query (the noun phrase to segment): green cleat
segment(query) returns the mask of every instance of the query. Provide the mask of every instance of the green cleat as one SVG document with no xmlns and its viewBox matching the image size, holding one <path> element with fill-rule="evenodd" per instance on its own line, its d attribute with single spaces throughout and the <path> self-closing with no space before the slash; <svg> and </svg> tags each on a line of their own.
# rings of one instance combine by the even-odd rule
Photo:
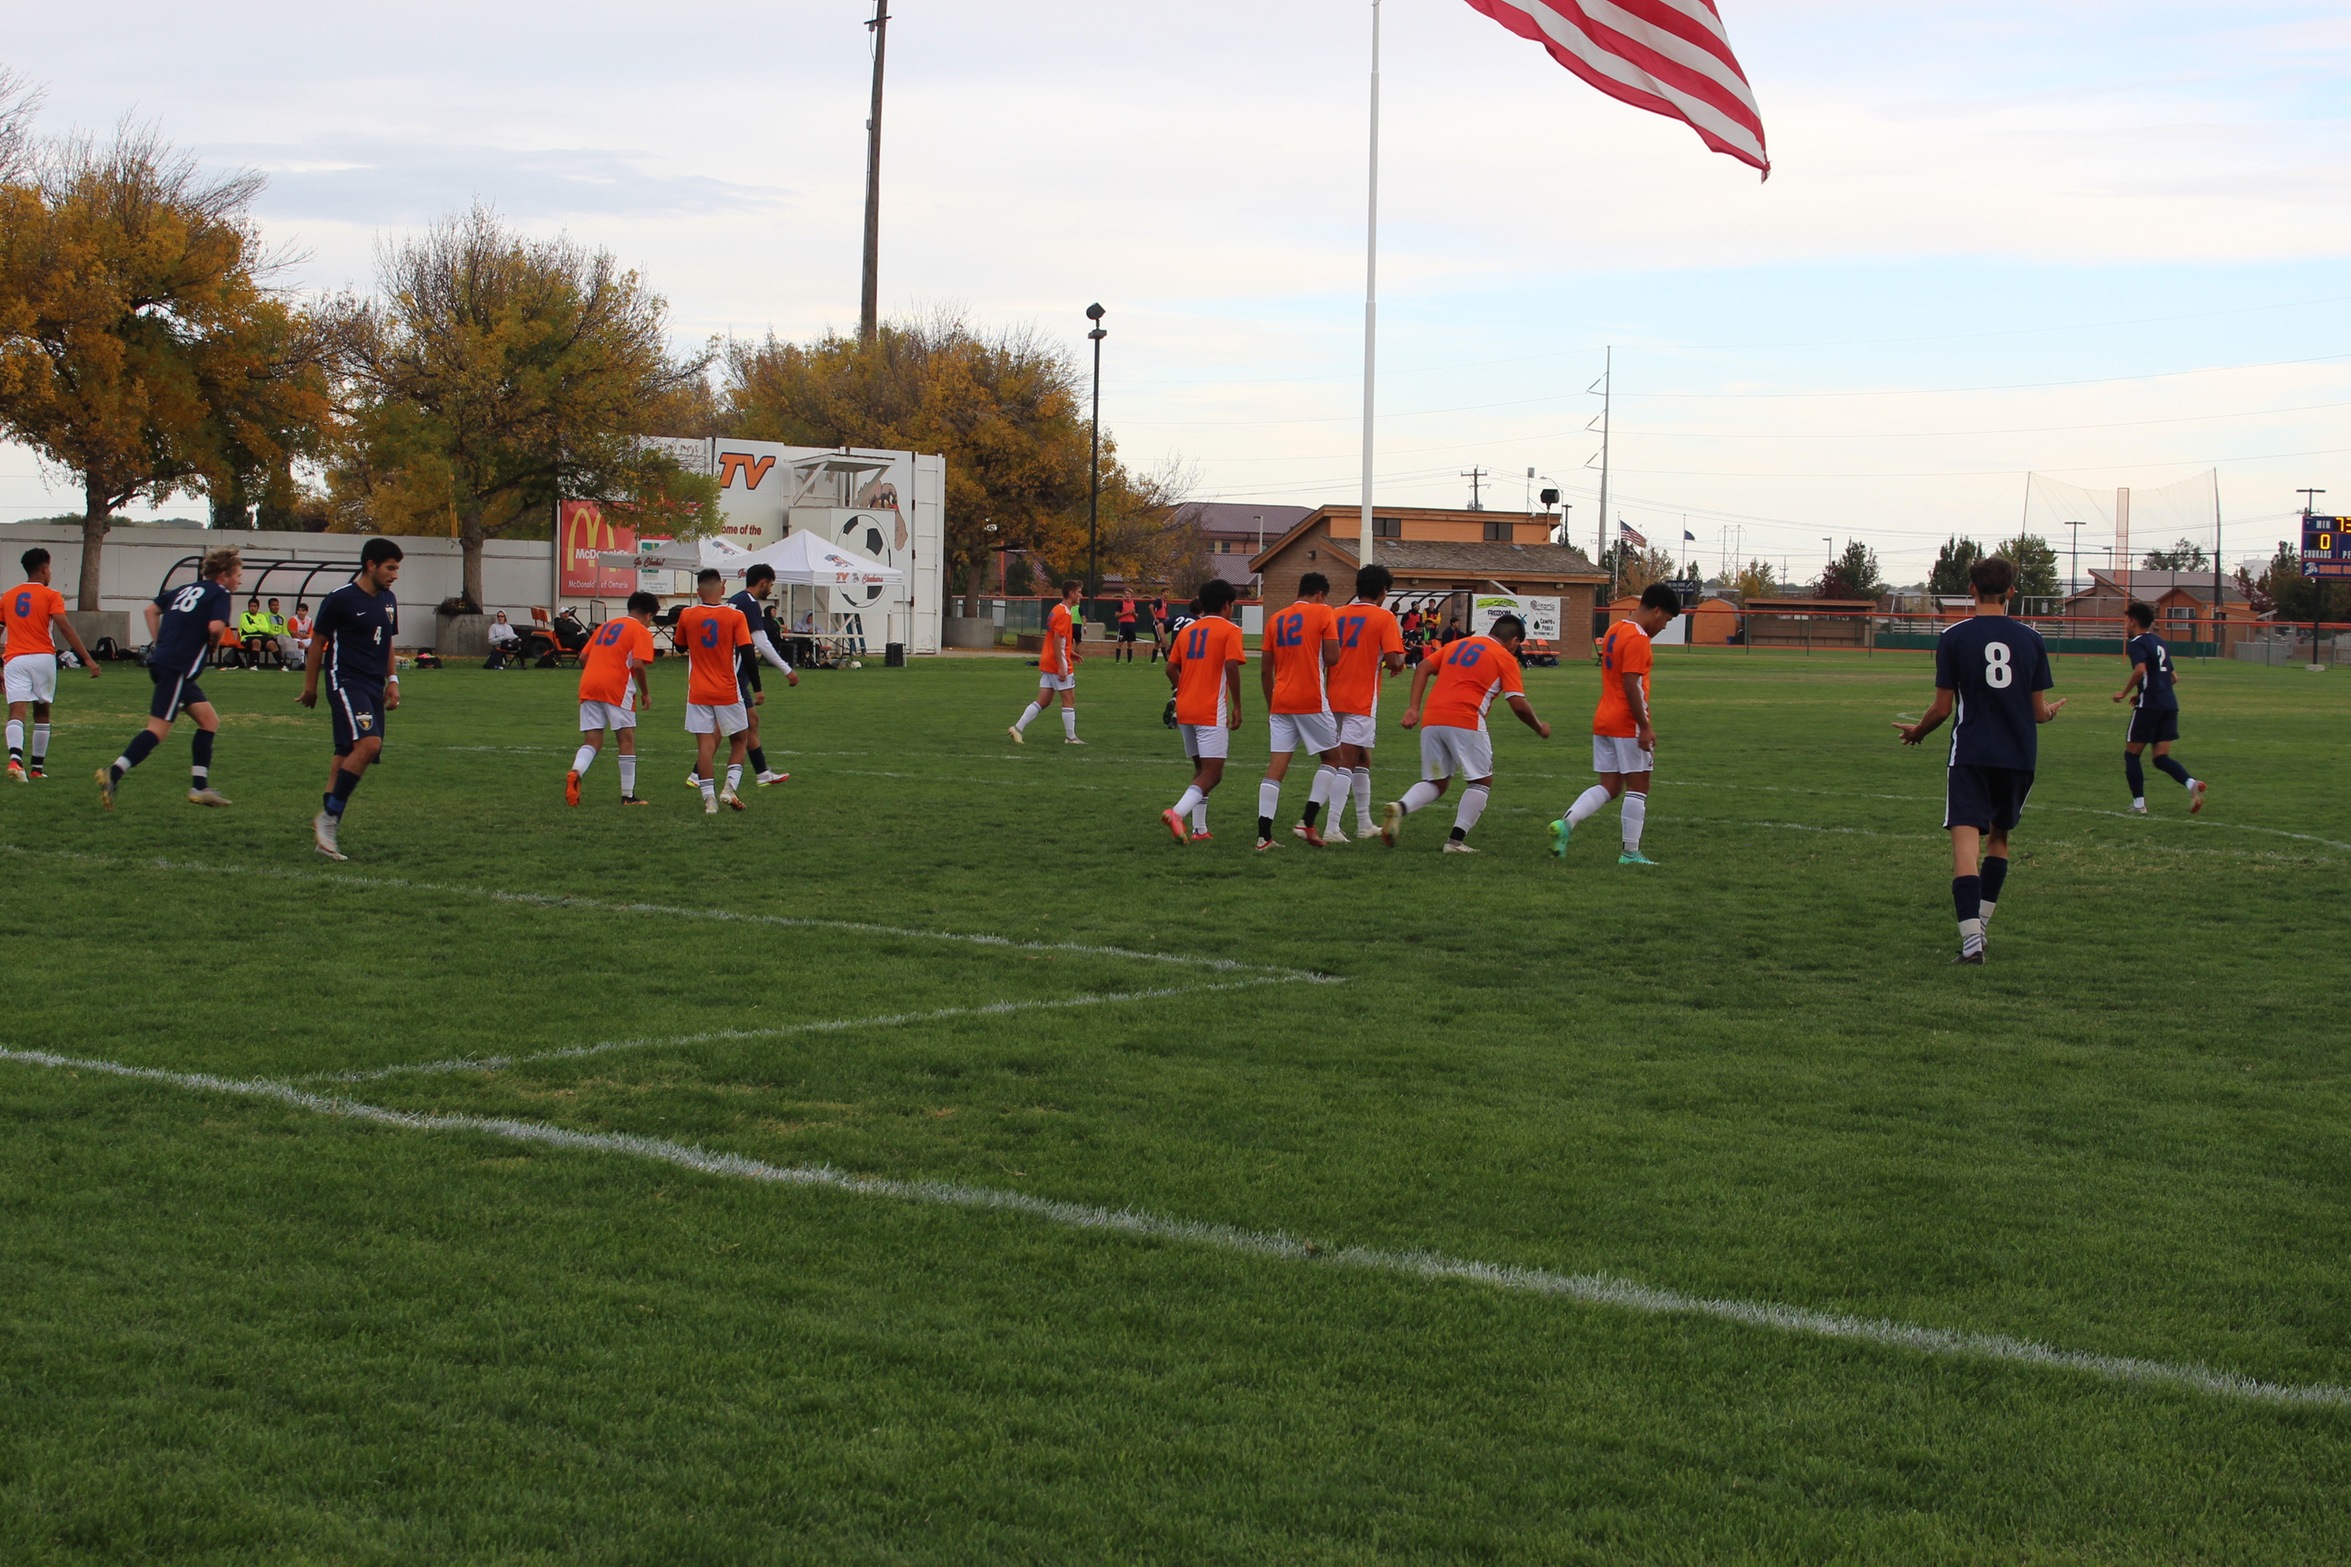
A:
<svg viewBox="0 0 2351 1567">
<path fill-rule="evenodd" d="M 1564 860 L 1567 854 L 1568 844 L 1572 835 L 1573 825 L 1563 816 L 1549 824 L 1552 839 L 1551 854 L 1555 858 Z"/>
<path fill-rule="evenodd" d="M 1618 863 L 1624 865 L 1654 866 L 1658 863 L 1649 859 L 1636 850 L 1628 850 L 1621 854 Z"/>
</svg>

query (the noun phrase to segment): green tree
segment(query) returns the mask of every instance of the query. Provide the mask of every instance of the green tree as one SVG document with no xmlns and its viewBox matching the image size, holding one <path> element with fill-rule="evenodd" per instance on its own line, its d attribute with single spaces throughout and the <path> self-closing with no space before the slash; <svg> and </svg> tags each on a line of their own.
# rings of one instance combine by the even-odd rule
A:
<svg viewBox="0 0 2351 1567">
<path fill-rule="evenodd" d="M 2309 622 L 2318 606 L 2317 583 L 2306 575 L 2301 554 L 2293 545 L 2281 542 L 2270 561 L 2257 576 L 2240 566 L 2234 574 L 2235 583 L 2257 614 L 2274 616 L 2283 621 Z"/>
<path fill-rule="evenodd" d="M 2201 544 L 2182 537 L 2171 548 L 2151 550 L 2142 558 L 2141 569 L 2153 571 L 2197 571 L 2205 569 L 2211 563 Z"/>
<path fill-rule="evenodd" d="M 993 550 L 1009 544 L 1069 570 L 1085 560 L 1090 432 L 1075 363 L 1068 351 L 1026 328 L 983 333 L 951 313 L 925 319 L 884 322 L 870 343 L 834 334 L 805 345 L 766 339 L 729 347 L 723 393 L 734 436 L 813 446 L 854 446 L 942 453 L 946 457 L 947 579 L 976 596 Z M 1105 518 L 1115 495 L 1145 491 L 1123 473 L 1112 439 L 1103 441 Z"/>
<path fill-rule="evenodd" d="M 1768 562 L 1751 558 L 1737 573 L 1735 585 L 1743 601 L 1755 598 L 1770 598 L 1778 595 L 1781 590 L 1774 569 Z"/>
<path fill-rule="evenodd" d="M 1637 594 L 1652 582 L 1679 580 L 1680 566 L 1670 552 L 1649 546 L 1634 545 L 1621 537 L 1604 552 L 1598 569 L 1613 572 L 1617 595 Z"/>
<path fill-rule="evenodd" d="M 0 200 L 0 428 L 75 477 L 84 491 L 79 607 L 97 608 L 104 539 L 117 509 L 130 501 L 204 489 L 228 481 L 234 440 L 256 464 L 273 465 L 312 445 L 330 410 L 312 326 L 262 281 L 269 268 L 248 215 L 259 175 L 207 176 L 151 129 L 125 124 L 107 146 L 78 137 L 34 149 L 32 183 L 13 182 Z"/>
<path fill-rule="evenodd" d="M 1874 550 L 1859 540 L 1849 540 L 1843 551 L 1824 571 L 1814 588 L 1816 596 L 1824 598 L 1855 599 L 1874 599 L 1886 589 Z"/>
<path fill-rule="evenodd" d="M 665 531 L 686 538 L 717 529 L 716 479 L 683 471 L 672 456 L 644 442 L 663 406 L 702 379 L 711 355 L 673 357 L 666 342 L 666 302 L 609 255 L 562 240 L 532 240 L 513 233 L 489 208 L 479 205 L 379 254 L 379 297 L 341 302 L 337 310 L 337 360 L 349 421 L 330 472 L 341 525 L 383 532 L 452 534 L 462 542 L 464 602 L 478 608 L 483 594 L 482 554 L 489 538 L 550 536 L 556 502 L 576 498 L 661 512 Z"/>
<path fill-rule="evenodd" d="M 1964 536 L 1950 536 L 1941 548 L 1928 578 L 1928 591 L 1934 596 L 1966 596 L 1973 592 L 1968 573 L 1975 562 L 1983 557 L 1984 551 L 1977 542 Z"/>
<path fill-rule="evenodd" d="M 2046 540 L 2036 535 L 2022 534 L 1998 545 L 1994 553 L 2010 560 L 2017 573 L 2016 595 L 2038 598 L 2058 597 L 2062 592 L 2057 553 Z"/>
</svg>

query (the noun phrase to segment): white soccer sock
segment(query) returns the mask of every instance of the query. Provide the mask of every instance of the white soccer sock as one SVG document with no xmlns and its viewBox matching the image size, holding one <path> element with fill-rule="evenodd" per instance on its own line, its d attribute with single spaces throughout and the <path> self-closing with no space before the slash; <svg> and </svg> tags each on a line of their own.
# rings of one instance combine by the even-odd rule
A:
<svg viewBox="0 0 2351 1567">
<path fill-rule="evenodd" d="M 1578 825 L 1595 814 L 1609 803 L 1611 797 L 1604 786 L 1596 784 L 1585 791 L 1569 808 L 1566 819 L 1571 827 Z"/>
<path fill-rule="evenodd" d="M 1456 830 L 1464 835 L 1475 826 L 1487 804 L 1490 792 L 1488 787 L 1474 784 L 1466 787 L 1458 807 L 1454 826 Z"/>
<path fill-rule="evenodd" d="M 20 753 L 23 749 L 25 735 L 23 722 L 19 720 L 7 720 L 5 727 L 7 749 L 11 754 Z"/>
<path fill-rule="evenodd" d="M 1321 796 L 1329 823 L 1336 826 L 1351 790 L 1351 775 L 1349 770 L 1327 765 L 1317 776 Z"/>
<path fill-rule="evenodd" d="M 617 758 L 620 777 L 621 791 L 624 796 L 634 796 L 634 791 L 637 759 L 632 755 L 623 755 Z"/>
<path fill-rule="evenodd" d="M 49 723 L 36 721 L 32 733 L 31 760 L 37 764 L 44 760 L 50 744 L 51 728 Z"/>
<path fill-rule="evenodd" d="M 1280 780 L 1261 779 L 1258 792 L 1258 816 L 1262 819 L 1272 819 L 1277 815 L 1282 787 Z"/>
<path fill-rule="evenodd" d="M 1366 833 L 1374 829 L 1371 812 L 1372 794 L 1371 775 L 1368 766 L 1350 769 L 1353 799 L 1357 809 L 1359 823 Z"/>
<path fill-rule="evenodd" d="M 2144 795 L 2133 797 L 2132 805 L 2134 810 L 2144 810 L 2146 804 Z"/>
<path fill-rule="evenodd" d="M 1623 797 L 1622 819 L 1623 841 L 1626 852 L 1638 852 L 1645 822 L 1647 794 L 1628 790 Z"/>
<path fill-rule="evenodd" d="M 1033 701 L 1026 706 L 1024 711 L 1013 727 L 1017 730 L 1025 731 L 1026 727 L 1039 716 L 1040 710 L 1037 704 Z"/>
<path fill-rule="evenodd" d="M 729 764 L 726 773 L 726 790 L 730 793 L 737 792 L 743 775 L 743 766 L 739 764 Z"/>
<path fill-rule="evenodd" d="M 1067 738 L 1076 739 L 1077 721 L 1074 708 L 1064 704 L 1061 708 L 1062 725 Z"/>
<path fill-rule="evenodd" d="M 1204 796 L 1190 810 L 1191 829 L 1195 833 L 1204 833 L 1208 831 L 1208 815 Z"/>
<path fill-rule="evenodd" d="M 1988 931 L 1988 925 L 1995 911 L 1996 904 L 1994 900 L 1980 900 L 1979 913 L 1979 929 Z"/>
<path fill-rule="evenodd" d="M 1412 785 L 1399 801 L 1406 814 L 1411 814 L 1435 802 L 1442 795 L 1438 785 L 1427 780 Z"/>
<path fill-rule="evenodd" d="M 1980 917 L 1972 920 L 1962 920 L 1958 921 L 1963 954 L 1973 953 L 1982 949 L 1984 941 L 1984 923 Z"/>
<path fill-rule="evenodd" d="M 1197 785 L 1188 786 L 1173 808 L 1176 815 L 1180 818 L 1204 807 L 1204 795 Z"/>
<path fill-rule="evenodd" d="M 598 753 L 597 748 L 583 744 L 576 751 L 571 771 L 583 776 L 587 773 Z"/>
<path fill-rule="evenodd" d="M 714 779 L 697 775 L 696 782 L 701 792 L 706 799 L 715 798 L 716 784 Z"/>
</svg>

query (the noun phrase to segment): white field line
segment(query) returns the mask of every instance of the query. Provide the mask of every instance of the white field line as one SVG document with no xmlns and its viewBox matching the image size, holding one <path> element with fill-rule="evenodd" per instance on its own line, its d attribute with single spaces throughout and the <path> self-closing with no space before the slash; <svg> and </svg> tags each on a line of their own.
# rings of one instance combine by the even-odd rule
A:
<svg viewBox="0 0 2351 1567">
<path fill-rule="evenodd" d="M 801 1035 L 835 1033 L 1039 1011 L 1105 1006 L 1298 982 L 1281 976 L 1270 975 L 1225 982 L 966 1005 L 867 1017 L 810 1021 L 762 1028 L 712 1030 L 686 1034 L 611 1040 L 532 1053 L 458 1058 L 361 1070 L 308 1074 L 301 1081 L 344 1083 L 376 1081 L 399 1076 L 501 1071 L 530 1064 L 579 1059 L 629 1050 L 690 1047 L 707 1043 L 757 1041 Z"/>
<path fill-rule="evenodd" d="M 164 858 L 121 858 L 0 843 L 0 854 L 68 862 L 121 870 L 155 870 L 215 876 L 236 876 L 332 887 L 412 891 L 533 907 L 632 916 L 654 916 L 780 928 L 812 929 L 903 939 L 937 941 L 1025 952 L 1055 952 L 1202 968 L 1217 972 L 1258 974 L 1294 982 L 1337 983 L 1335 976 L 1274 965 L 1188 954 L 1157 952 L 1090 943 L 1027 940 L 985 933 L 943 931 L 889 926 L 873 922 L 743 912 L 726 909 L 605 900 L 576 895 L 523 892 L 489 887 L 264 866 L 217 865 Z"/>
<path fill-rule="evenodd" d="M 2293 864 L 2340 863 L 2335 857 L 2278 850 L 2207 848 L 2146 842 L 2099 841 L 2087 843 L 2034 837 L 2027 846 L 2032 849 L 2060 849 L 2087 852 L 2127 851 L 2182 856 L 2219 857 Z M 1748 827 L 1827 835 L 1859 836 L 1889 840 L 1942 843 L 1948 842 L 1943 831 L 1901 831 L 1756 819 L 1669 816 L 1661 819 L 1668 825 L 1678 822 L 1701 826 Z"/>
<path fill-rule="evenodd" d="M 1705 1297 L 1597 1274 L 1573 1274 L 1447 1257 L 1438 1253 L 1316 1244 L 1282 1234 L 1079 1204 L 961 1183 L 855 1176 L 822 1166 L 783 1166 L 676 1142 L 622 1133 L 593 1133 L 513 1119 L 405 1111 L 314 1092 L 287 1083 L 170 1071 L 0 1047 L 0 1059 L 45 1068 L 115 1076 L 195 1092 L 229 1094 L 270 1101 L 330 1117 L 419 1131 L 471 1133 L 562 1149 L 650 1160 L 713 1176 L 920 1204 L 1011 1213 L 1078 1230 L 1106 1232 L 1294 1262 L 1308 1262 L 1431 1281 L 1460 1282 L 1649 1314 L 1701 1317 L 1804 1337 L 1865 1344 L 1940 1357 L 1990 1361 L 2081 1373 L 2113 1382 L 2173 1388 L 2249 1402 L 2294 1407 L 2351 1408 L 2351 1389 L 2328 1383 L 2276 1383 L 2204 1366 L 2061 1349 L 2005 1335 L 1927 1327 L 1774 1303 Z"/>
</svg>

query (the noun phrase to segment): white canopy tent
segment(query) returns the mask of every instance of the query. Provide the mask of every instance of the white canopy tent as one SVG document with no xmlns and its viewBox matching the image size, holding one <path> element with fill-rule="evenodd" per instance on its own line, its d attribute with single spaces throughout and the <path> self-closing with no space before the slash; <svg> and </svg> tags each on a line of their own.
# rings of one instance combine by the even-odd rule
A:
<svg viewBox="0 0 2351 1567">
<path fill-rule="evenodd" d="M 862 654 L 867 633 L 861 607 L 884 589 L 894 596 L 904 587 L 906 573 L 803 529 L 759 549 L 748 552 L 720 538 L 676 542 L 634 552 L 611 552 L 602 557 L 610 564 L 662 570 L 716 569 L 736 579 L 756 564 L 768 565 L 785 591 L 780 620 L 786 636 Z M 809 590 L 804 613 L 798 595 L 800 589 Z M 826 593 L 821 607 L 816 593 Z"/>
</svg>

